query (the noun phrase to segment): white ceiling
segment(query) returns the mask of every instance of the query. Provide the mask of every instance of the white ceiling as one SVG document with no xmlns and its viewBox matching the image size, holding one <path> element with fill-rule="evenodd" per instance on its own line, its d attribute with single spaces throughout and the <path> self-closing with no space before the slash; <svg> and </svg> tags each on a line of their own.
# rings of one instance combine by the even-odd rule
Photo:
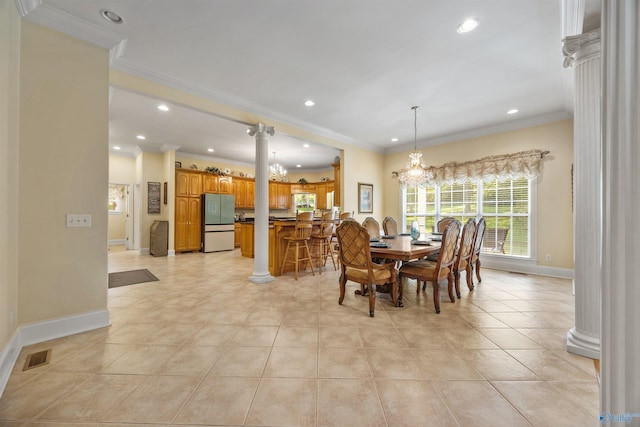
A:
<svg viewBox="0 0 640 427">
<path fill-rule="evenodd" d="M 17 0 L 27 18 L 111 49 L 112 67 L 261 115 L 265 124 L 276 120 L 344 142 L 387 153 L 413 148 L 414 122 L 411 106 L 419 105 L 417 125 L 419 147 L 490 133 L 571 117 L 572 95 L 571 73 L 562 68 L 562 39 L 568 18 L 560 0 L 188 0 L 44 0 L 40 2 Z M 173 104 L 169 113 L 161 113 L 155 107 L 160 101 L 112 87 L 110 110 L 110 146 L 119 145 L 127 152 L 137 146 L 144 151 L 175 147 L 180 152 L 245 163 L 254 163 L 254 140 L 245 133 L 247 126 Z M 301 163 L 304 169 L 320 169 L 332 162 L 338 151 L 314 144 L 308 149 L 301 148 L 303 141 L 290 139 L 276 130 L 276 136 L 270 139 L 270 152 L 276 151 L 276 160 L 290 169 Z M 459 35 L 455 29 L 466 17 L 475 17 L 480 23 L 475 32 Z M 101 17 L 100 9 L 108 9 L 122 16 L 124 24 L 112 24 Z M 144 144 L 134 138 L 140 132 L 148 137 Z M 316 101 L 314 108 L 302 105 L 307 98 Z M 520 111 L 514 115 L 505 114 L 512 107 Z"/>
</svg>

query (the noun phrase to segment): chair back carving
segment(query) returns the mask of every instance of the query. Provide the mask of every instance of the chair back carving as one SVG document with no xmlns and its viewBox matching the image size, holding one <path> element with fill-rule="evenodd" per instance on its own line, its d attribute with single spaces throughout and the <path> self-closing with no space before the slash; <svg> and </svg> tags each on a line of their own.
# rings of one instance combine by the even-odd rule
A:
<svg viewBox="0 0 640 427">
<path fill-rule="evenodd" d="M 340 260 L 343 266 L 343 270 L 348 267 L 360 269 L 368 269 L 372 280 L 370 246 L 370 236 L 366 228 L 362 226 L 356 221 L 346 221 L 336 228 L 336 233 L 340 247 L 339 254 Z"/>
<path fill-rule="evenodd" d="M 383 223 L 383 228 L 385 235 L 390 236 L 394 236 L 398 235 L 397 224 L 397 223 L 392 217 L 388 216 L 384 218 Z"/>
<path fill-rule="evenodd" d="M 437 222 L 437 231 L 441 233 L 443 233 L 445 229 L 449 224 L 452 221 L 456 221 L 460 222 L 458 220 L 452 217 L 446 217 Z"/>
<path fill-rule="evenodd" d="M 442 242 L 436 266 L 435 277 L 440 277 L 440 271 L 446 268 L 453 271 L 453 265 L 456 259 L 456 251 L 458 242 L 458 238 L 460 234 L 460 222 L 455 219 L 452 220 L 443 231 Z"/>
<path fill-rule="evenodd" d="M 376 238 L 380 237 L 380 227 L 378 222 L 372 217 L 366 217 L 362 224 L 367 230 L 368 231 L 371 238 Z"/>
<path fill-rule="evenodd" d="M 473 255 L 475 232 L 476 234 L 476 225 L 475 220 L 471 217 L 464 226 L 462 231 L 462 235 L 458 251 L 454 268 L 455 271 L 460 271 L 461 269 L 465 269 L 470 260 Z"/>
<path fill-rule="evenodd" d="M 344 212 L 340 214 L 339 218 L 341 222 L 348 219 L 352 219 L 353 217 L 353 216 L 352 212 Z"/>
</svg>

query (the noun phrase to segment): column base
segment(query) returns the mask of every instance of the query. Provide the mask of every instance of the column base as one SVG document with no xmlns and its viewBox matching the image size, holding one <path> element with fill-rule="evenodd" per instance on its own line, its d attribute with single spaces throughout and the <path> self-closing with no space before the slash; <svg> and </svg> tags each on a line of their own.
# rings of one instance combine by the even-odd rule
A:
<svg viewBox="0 0 640 427">
<path fill-rule="evenodd" d="M 580 333 L 573 327 L 567 334 L 567 351 L 574 354 L 594 359 L 600 359 L 600 340 Z"/>
<path fill-rule="evenodd" d="M 275 277 L 271 276 L 272 275 L 268 272 L 264 274 L 254 273 L 248 278 L 251 282 L 255 283 L 260 284 L 271 282 L 275 280 Z"/>
</svg>

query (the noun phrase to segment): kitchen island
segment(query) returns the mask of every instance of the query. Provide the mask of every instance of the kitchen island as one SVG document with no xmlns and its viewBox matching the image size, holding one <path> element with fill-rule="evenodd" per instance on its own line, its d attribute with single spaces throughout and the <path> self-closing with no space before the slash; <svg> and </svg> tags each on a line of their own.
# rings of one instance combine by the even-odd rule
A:
<svg viewBox="0 0 640 427">
<path fill-rule="evenodd" d="M 269 271 L 272 276 L 277 276 L 281 275 L 282 265 L 284 261 L 287 242 L 284 237 L 293 235 L 295 232 L 295 218 L 278 218 L 269 221 Z M 243 256 L 254 257 L 253 221 L 247 221 L 242 223 L 242 239 L 241 252 Z M 313 232 L 319 231 L 321 226 L 321 221 L 319 218 L 314 220 Z M 294 271 L 294 265 L 287 265 L 284 272 Z"/>
</svg>

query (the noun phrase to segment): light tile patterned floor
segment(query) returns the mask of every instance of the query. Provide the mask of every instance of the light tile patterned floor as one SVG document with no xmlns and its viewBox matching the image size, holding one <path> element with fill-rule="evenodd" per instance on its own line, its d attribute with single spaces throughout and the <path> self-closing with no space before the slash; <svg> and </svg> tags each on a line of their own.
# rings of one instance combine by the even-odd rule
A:
<svg viewBox="0 0 640 427">
<path fill-rule="evenodd" d="M 0 404 L 0 426 L 128 426 L 132 425 L 333 426 L 598 426 L 598 388 L 592 360 L 565 352 L 566 333 L 573 325 L 573 299 L 569 280 L 522 275 L 483 269 L 483 281 L 470 293 L 463 284 L 462 299 L 452 304 L 443 296 L 441 315 L 434 312 L 430 288 L 416 297 L 415 282 L 406 283 L 404 308 L 392 307 L 388 295 L 379 294 L 374 319 L 368 316 L 368 299 L 353 294 L 359 285 L 349 284 L 344 304 L 338 305 L 338 273 L 331 268 L 313 277 L 307 270 L 296 282 L 291 273 L 261 286 L 248 281 L 254 261 L 240 256 L 239 250 L 221 253 L 191 253 L 170 257 L 139 256 L 134 251 L 109 251 L 109 272 L 148 268 L 160 281 L 109 289 L 110 327 L 23 348 Z M 21 372 L 27 353 L 52 347 L 51 364 Z"/>
</svg>

